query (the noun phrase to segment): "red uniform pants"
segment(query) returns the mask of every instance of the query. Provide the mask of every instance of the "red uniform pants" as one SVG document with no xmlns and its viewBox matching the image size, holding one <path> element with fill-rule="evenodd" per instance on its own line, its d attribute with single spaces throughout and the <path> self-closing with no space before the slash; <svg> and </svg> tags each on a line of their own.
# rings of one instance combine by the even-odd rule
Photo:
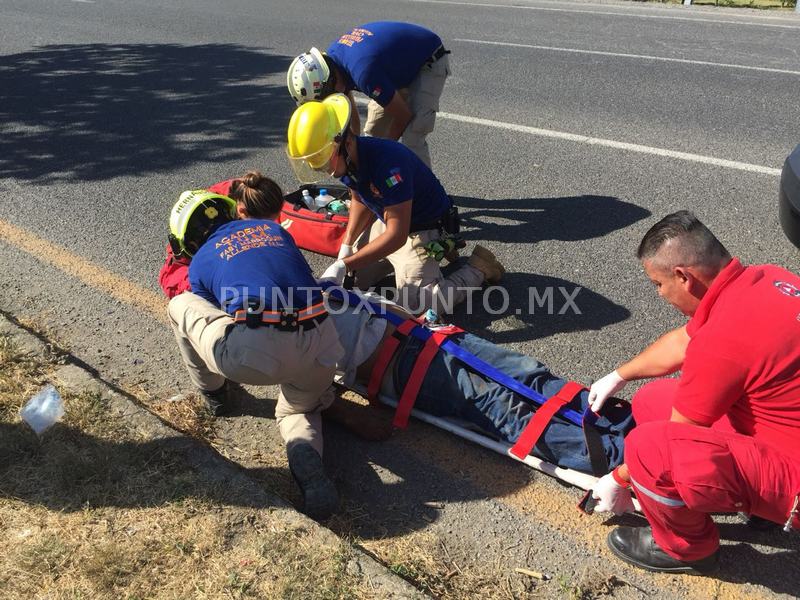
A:
<svg viewBox="0 0 800 600">
<path fill-rule="evenodd" d="M 711 428 L 668 421 L 678 380 L 659 380 L 646 385 L 633 397 L 632 404 L 637 426 L 626 438 L 625 457 L 633 484 L 644 513 L 652 528 L 655 541 L 669 555 L 680 560 L 689 561 L 701 559 L 713 553 L 719 547 L 719 533 L 709 513 L 722 512 L 745 512 L 779 523 L 785 522 L 800 488 L 800 461 L 748 436 L 734 432 L 727 421 L 717 423 Z"/>
</svg>

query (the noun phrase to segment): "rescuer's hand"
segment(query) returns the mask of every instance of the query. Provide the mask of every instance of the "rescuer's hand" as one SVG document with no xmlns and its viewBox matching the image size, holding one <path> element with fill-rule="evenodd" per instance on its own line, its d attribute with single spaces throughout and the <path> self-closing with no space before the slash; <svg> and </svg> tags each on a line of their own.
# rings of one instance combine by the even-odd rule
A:
<svg viewBox="0 0 800 600">
<path fill-rule="evenodd" d="M 634 512 L 634 507 L 630 490 L 630 483 L 624 481 L 617 475 L 616 470 L 600 478 L 592 488 L 592 497 L 598 501 L 594 508 L 594 512 L 612 512 L 616 515 L 621 515 L 627 512 Z"/>
<path fill-rule="evenodd" d="M 616 370 L 611 373 L 603 377 L 591 385 L 588 397 L 589 406 L 593 412 L 598 413 L 608 398 L 613 396 L 625 387 L 628 382 L 620 376 Z"/>
<path fill-rule="evenodd" d="M 350 256 L 354 254 L 353 245 L 341 244 L 337 259 L 343 259 Z"/>
<path fill-rule="evenodd" d="M 347 269 L 342 259 L 338 259 L 327 268 L 318 281 L 329 281 L 339 286 L 341 286 L 346 275 Z"/>
</svg>

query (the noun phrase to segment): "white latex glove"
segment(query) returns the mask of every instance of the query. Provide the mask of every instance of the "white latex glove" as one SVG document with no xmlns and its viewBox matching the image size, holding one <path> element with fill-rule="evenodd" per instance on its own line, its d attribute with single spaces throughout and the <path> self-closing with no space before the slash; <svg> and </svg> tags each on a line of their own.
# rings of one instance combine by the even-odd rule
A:
<svg viewBox="0 0 800 600">
<path fill-rule="evenodd" d="M 626 487 L 617 482 L 614 471 L 600 478 L 592 488 L 592 497 L 599 501 L 594 508 L 594 512 L 612 512 L 616 515 L 621 515 L 625 513 L 634 511 L 634 507 L 630 491 L 630 487 Z"/>
<path fill-rule="evenodd" d="M 334 283 L 339 286 L 341 286 L 346 275 L 347 269 L 342 259 L 338 259 L 325 270 L 318 281 L 329 281 Z"/>
<path fill-rule="evenodd" d="M 628 381 L 619 376 L 618 372 L 615 370 L 592 384 L 588 396 L 588 402 L 590 407 L 593 412 L 598 413 L 608 398 L 613 396 L 625 387 Z"/>
<path fill-rule="evenodd" d="M 337 258 L 341 260 L 354 254 L 353 245 L 341 244 L 339 252 Z"/>
</svg>

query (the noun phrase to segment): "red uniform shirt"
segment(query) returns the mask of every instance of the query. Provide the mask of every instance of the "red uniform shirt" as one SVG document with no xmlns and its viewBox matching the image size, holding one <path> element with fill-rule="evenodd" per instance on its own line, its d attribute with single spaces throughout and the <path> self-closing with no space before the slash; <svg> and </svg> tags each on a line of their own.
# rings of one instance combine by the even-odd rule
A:
<svg viewBox="0 0 800 600">
<path fill-rule="evenodd" d="M 681 414 L 703 425 L 710 425 L 727 413 L 734 430 L 758 439 L 790 454 L 800 452 L 800 276 L 773 265 L 743 267 L 735 258 L 714 280 L 686 328 L 690 338 L 673 407 Z"/>
</svg>

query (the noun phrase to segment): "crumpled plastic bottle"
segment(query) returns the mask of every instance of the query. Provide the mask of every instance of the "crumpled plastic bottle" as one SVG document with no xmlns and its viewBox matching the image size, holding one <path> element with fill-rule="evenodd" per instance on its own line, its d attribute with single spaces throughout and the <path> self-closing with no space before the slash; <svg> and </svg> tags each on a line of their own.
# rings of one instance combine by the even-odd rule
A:
<svg viewBox="0 0 800 600">
<path fill-rule="evenodd" d="M 429 325 L 434 325 L 439 324 L 439 317 L 437 313 L 432 309 L 427 309 L 423 316 L 424 324 Z"/>
<path fill-rule="evenodd" d="M 62 418 L 65 413 L 64 404 L 63 400 L 57 390 L 52 384 L 48 384 L 29 400 L 20 411 L 20 416 L 34 431 L 37 435 L 41 435 L 48 429 Z"/>
</svg>

